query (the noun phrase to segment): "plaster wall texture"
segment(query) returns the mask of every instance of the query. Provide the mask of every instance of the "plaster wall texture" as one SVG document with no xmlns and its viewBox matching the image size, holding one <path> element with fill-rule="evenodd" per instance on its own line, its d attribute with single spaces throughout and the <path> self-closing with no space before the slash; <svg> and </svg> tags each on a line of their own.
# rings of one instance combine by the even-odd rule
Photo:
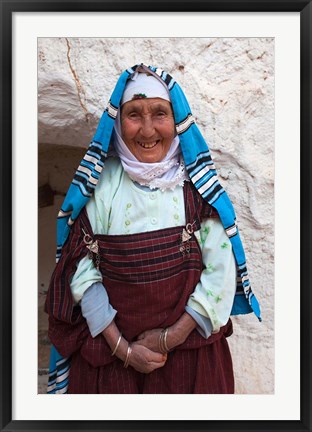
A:
<svg viewBox="0 0 312 432">
<path fill-rule="evenodd" d="M 187 97 L 197 123 L 208 143 L 219 174 L 220 181 L 227 191 L 234 205 L 242 239 L 244 244 L 252 287 L 261 303 L 263 323 L 259 323 L 254 315 L 233 317 L 234 334 L 229 340 L 233 356 L 237 393 L 260 394 L 274 393 L 274 40 L 270 38 L 42 38 L 38 40 L 38 94 L 40 159 L 39 184 L 49 183 L 60 195 L 66 191 L 80 159 L 93 136 L 98 122 L 121 72 L 129 67 L 141 62 L 158 66 L 170 73 L 181 86 Z M 55 225 L 52 212 L 49 227 L 45 227 L 44 240 L 39 240 L 42 250 L 49 248 L 46 264 L 39 265 L 40 271 L 39 280 L 47 282 L 50 270 L 54 264 L 50 247 L 46 237 L 54 234 Z M 38 219 L 43 218 L 47 209 L 41 209 Z"/>
</svg>

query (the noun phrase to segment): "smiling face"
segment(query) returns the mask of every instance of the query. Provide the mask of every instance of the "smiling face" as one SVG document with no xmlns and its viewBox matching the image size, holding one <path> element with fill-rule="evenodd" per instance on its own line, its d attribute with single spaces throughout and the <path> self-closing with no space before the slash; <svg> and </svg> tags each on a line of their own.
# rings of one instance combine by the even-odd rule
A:
<svg viewBox="0 0 312 432">
<path fill-rule="evenodd" d="M 175 135 L 175 126 L 171 104 L 166 100 L 158 98 L 152 98 L 150 99 L 138 99 L 127 102 L 122 106 L 121 115 L 121 127 L 122 137 L 129 150 L 140 162 L 149 163 L 160 162 L 167 154 Z"/>
</svg>

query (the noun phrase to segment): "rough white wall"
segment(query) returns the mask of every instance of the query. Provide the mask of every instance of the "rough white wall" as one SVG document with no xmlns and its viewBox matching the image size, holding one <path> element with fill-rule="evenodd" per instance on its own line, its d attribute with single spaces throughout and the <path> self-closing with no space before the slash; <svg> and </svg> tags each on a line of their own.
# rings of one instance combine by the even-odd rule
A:
<svg viewBox="0 0 312 432">
<path fill-rule="evenodd" d="M 234 204 L 247 258 L 247 262 L 253 289 L 261 303 L 263 319 L 261 325 L 253 315 L 234 317 L 234 334 L 229 340 L 233 355 L 236 380 L 236 393 L 274 393 L 274 161 L 274 40 L 270 38 L 107 38 L 100 39 L 84 38 L 41 38 L 38 43 L 39 143 L 83 147 L 88 145 L 120 73 L 127 68 L 141 62 L 158 66 L 166 70 L 174 77 L 184 90 L 198 124 L 209 145 L 222 183 Z M 58 175 L 53 175 L 53 162 L 49 160 L 51 167 L 48 175 L 51 186 L 59 191 Z"/>
</svg>

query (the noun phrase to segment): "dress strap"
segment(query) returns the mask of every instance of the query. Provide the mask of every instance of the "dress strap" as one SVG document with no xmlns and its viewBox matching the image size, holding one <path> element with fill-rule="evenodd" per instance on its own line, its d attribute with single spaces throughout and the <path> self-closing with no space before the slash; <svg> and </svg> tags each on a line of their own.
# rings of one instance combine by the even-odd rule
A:
<svg viewBox="0 0 312 432">
<path fill-rule="evenodd" d="M 205 201 L 203 199 L 191 181 L 189 181 L 184 183 L 184 199 L 185 205 L 186 223 L 192 223 L 194 230 L 200 229 L 201 222 L 205 219 L 210 218 L 219 218 L 218 212 L 208 203 Z"/>
<path fill-rule="evenodd" d="M 80 231 L 75 233 L 83 235 L 88 234 L 93 239 L 94 235 L 91 224 L 88 217 L 86 206 L 81 210 L 81 211 L 78 217 L 79 221 L 79 224 L 74 223 L 73 227 L 74 231 Z"/>
</svg>

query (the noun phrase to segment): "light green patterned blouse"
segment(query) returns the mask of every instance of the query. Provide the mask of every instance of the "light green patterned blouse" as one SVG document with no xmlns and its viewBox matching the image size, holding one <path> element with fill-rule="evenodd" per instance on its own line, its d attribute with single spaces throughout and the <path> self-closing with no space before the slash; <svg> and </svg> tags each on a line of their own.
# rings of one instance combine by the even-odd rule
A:
<svg viewBox="0 0 312 432">
<path fill-rule="evenodd" d="M 141 188 L 130 179 L 117 158 L 110 158 L 106 163 L 93 197 L 89 201 L 86 207 L 94 234 L 129 234 L 185 225 L 185 214 L 183 188 L 179 185 L 173 190 L 167 190 L 163 192 L 159 190 L 152 191 Z M 236 286 L 236 268 L 231 244 L 220 221 L 214 217 L 202 222 L 201 229 L 195 233 L 201 248 L 204 267 L 200 280 L 189 299 L 187 305 L 202 315 L 210 318 L 213 328 L 213 332 L 218 332 L 221 326 L 225 325 L 229 318 L 234 298 Z M 94 267 L 92 260 L 85 256 L 80 262 L 71 283 L 72 294 L 76 302 L 80 301 L 84 293 L 93 283 L 102 281 L 101 273 Z"/>
</svg>

